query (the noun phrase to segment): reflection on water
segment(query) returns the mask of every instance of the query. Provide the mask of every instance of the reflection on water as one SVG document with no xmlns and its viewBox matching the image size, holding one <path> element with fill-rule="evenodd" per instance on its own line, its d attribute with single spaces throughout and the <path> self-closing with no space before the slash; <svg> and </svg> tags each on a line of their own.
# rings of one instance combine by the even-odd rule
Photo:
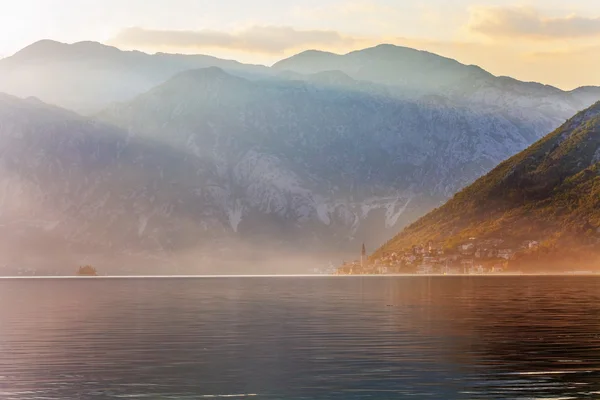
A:
<svg viewBox="0 0 600 400">
<path fill-rule="evenodd" d="M 107 399 L 114 398 L 193 399 L 227 396 L 258 399 L 422 399 L 600 399 L 600 279 L 584 277 L 381 278 L 276 278 L 77 280 L 0 280 L 0 399 Z"/>
</svg>

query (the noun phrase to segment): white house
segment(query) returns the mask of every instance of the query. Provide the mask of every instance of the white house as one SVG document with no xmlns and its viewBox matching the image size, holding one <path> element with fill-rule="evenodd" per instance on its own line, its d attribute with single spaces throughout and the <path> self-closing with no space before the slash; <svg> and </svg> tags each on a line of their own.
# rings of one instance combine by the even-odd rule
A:
<svg viewBox="0 0 600 400">
<path fill-rule="evenodd" d="M 502 249 L 498 251 L 498 257 L 508 260 L 512 259 L 514 256 L 514 251 L 510 249 Z"/>
<path fill-rule="evenodd" d="M 459 246 L 459 250 L 464 251 L 469 251 L 473 249 L 474 249 L 474 243 L 466 243 Z"/>
</svg>

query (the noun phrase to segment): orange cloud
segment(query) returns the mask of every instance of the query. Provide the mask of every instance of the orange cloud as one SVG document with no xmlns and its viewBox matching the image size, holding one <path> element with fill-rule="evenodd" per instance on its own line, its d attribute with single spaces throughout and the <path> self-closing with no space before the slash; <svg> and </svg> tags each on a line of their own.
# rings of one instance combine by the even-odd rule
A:
<svg viewBox="0 0 600 400">
<path fill-rule="evenodd" d="M 541 39 L 576 39 L 600 36 L 600 18 L 594 17 L 584 17 L 573 15 L 562 17 L 545 17 L 537 9 L 526 7 L 489 7 L 477 6 L 470 9 L 470 20 L 467 27 L 471 32 L 482 34 L 491 38 L 507 38 L 512 39 L 516 38 Z"/>
<path fill-rule="evenodd" d="M 109 42 L 115 45 L 129 47 L 195 49 L 217 48 L 238 51 L 269 54 L 284 54 L 290 50 L 309 47 L 351 47 L 358 44 L 362 39 L 350 36 L 345 36 L 336 31 L 328 30 L 299 30 L 291 27 L 279 26 L 254 26 L 235 32 L 230 32 L 211 30 L 157 30 L 138 28 L 130 28 L 123 30 Z"/>
</svg>

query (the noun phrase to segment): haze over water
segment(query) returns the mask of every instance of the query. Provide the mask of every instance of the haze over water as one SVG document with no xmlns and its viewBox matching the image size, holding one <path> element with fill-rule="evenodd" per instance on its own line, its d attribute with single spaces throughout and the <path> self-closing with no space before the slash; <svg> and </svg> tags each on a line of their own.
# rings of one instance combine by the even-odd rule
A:
<svg viewBox="0 0 600 400">
<path fill-rule="evenodd" d="M 295 400 L 302 399 L 595 399 L 600 397 L 600 279 L 596 277 L 293 278 L 156 279 L 0 280 L 0 399 L 110 399 L 115 398 L 186 399 L 227 396 L 242 398 Z"/>
</svg>

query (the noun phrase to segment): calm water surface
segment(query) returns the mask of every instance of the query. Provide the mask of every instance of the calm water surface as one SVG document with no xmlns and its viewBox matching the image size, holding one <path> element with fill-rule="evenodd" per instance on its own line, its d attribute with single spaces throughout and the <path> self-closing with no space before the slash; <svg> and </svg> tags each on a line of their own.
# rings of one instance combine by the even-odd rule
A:
<svg viewBox="0 0 600 400">
<path fill-rule="evenodd" d="M 600 399 L 600 277 L 516 277 L 424 278 L 280 278 L 152 279 L 0 280 L 0 399 L 107 399 L 130 398 L 166 399 L 237 398 L 294 400 L 305 399 Z"/>
</svg>

